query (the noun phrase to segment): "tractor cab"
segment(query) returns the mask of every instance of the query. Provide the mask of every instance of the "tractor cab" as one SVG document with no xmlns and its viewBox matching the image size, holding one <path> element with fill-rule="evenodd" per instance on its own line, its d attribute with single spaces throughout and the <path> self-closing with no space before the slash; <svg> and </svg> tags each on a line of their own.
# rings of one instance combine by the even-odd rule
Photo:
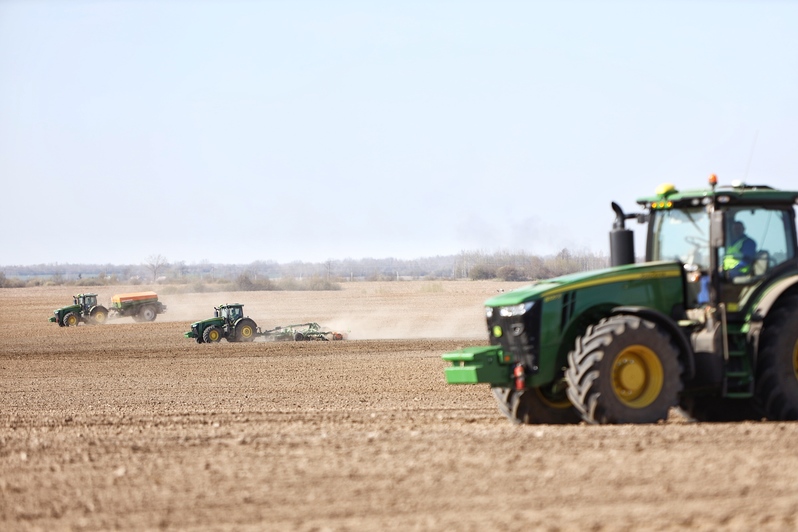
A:
<svg viewBox="0 0 798 532">
<path fill-rule="evenodd" d="M 796 259 L 795 209 L 796 195 L 763 186 L 750 186 L 736 182 L 731 186 L 715 188 L 711 178 L 712 190 L 678 192 L 673 185 L 664 185 L 657 190 L 657 197 L 638 200 L 648 211 L 648 235 L 646 261 L 680 261 L 684 266 L 687 284 L 687 308 L 695 308 L 723 303 L 730 312 L 742 310 L 748 297 L 774 272 L 780 272 L 779 266 Z"/>
<path fill-rule="evenodd" d="M 97 306 L 97 294 L 88 293 L 86 294 L 80 294 L 73 296 L 73 300 L 75 305 L 79 305 L 85 312 L 87 312 L 94 307 Z"/>
<path fill-rule="evenodd" d="M 233 324 L 243 317 L 243 304 L 229 304 L 227 305 L 222 305 L 218 307 L 217 314 L 218 317 L 222 317 L 230 323 Z"/>
</svg>

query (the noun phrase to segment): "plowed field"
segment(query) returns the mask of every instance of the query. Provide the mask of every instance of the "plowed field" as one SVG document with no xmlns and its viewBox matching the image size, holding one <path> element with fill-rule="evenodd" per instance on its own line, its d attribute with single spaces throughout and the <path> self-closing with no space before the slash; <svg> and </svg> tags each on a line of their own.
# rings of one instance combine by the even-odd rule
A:
<svg viewBox="0 0 798 532">
<path fill-rule="evenodd" d="M 389 283 L 348 283 L 335 292 L 249 292 L 160 296 L 169 310 L 151 323 L 135 323 L 128 317 L 104 325 L 63 328 L 46 321 L 54 308 L 69 304 L 74 288 L 0 289 L 0 530 L 106 530 L 111 529 L 252 530 L 795 530 L 798 520 L 798 423 L 698 424 L 675 415 L 666 423 L 647 426 L 514 426 L 500 416 L 487 387 L 445 385 L 441 353 L 485 341 L 482 301 L 510 284 L 482 282 L 397 282 Z M 239 302 L 263 329 L 311 320 L 349 334 L 343 342 L 197 344 L 182 336 L 190 322 L 212 316 L 213 304 Z M 92 287 L 102 301 L 133 287 Z"/>
</svg>

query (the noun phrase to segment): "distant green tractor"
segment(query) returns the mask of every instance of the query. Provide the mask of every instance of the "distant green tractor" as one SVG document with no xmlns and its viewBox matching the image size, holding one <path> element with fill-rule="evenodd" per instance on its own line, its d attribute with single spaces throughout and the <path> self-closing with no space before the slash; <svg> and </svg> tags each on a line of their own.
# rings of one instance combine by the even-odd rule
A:
<svg viewBox="0 0 798 532">
<path fill-rule="evenodd" d="M 637 199 L 644 213 L 627 215 L 613 202 L 616 219 L 610 236 L 611 268 L 538 281 L 526 287 L 498 295 L 485 302 L 489 346 L 471 347 L 443 355 L 448 384 L 488 384 L 504 416 L 517 423 L 653 423 L 665 419 L 672 407 L 679 407 L 698 421 L 727 421 L 751 419 L 798 420 L 798 255 L 794 220 L 798 193 L 736 183 L 720 187 L 713 175 L 707 189 L 679 191 L 672 185 L 660 186 L 654 195 Z M 635 263 L 633 233 L 623 225 L 628 218 L 649 224 L 645 263 Z"/>
<path fill-rule="evenodd" d="M 185 338 L 195 338 L 198 343 L 215 343 L 224 338 L 229 342 L 250 342 L 254 340 L 258 331 L 256 324 L 251 318 L 243 315 L 243 304 L 225 304 L 214 308 L 214 317 L 193 323 L 189 332 L 184 333 Z"/>
<path fill-rule="evenodd" d="M 90 324 L 102 324 L 106 322 L 109 312 L 105 307 L 97 304 L 97 294 L 91 293 L 73 295 L 73 305 L 60 308 L 54 311 L 54 315 L 49 318 L 49 322 L 56 323 L 60 326 L 75 326 L 82 322 Z"/>
</svg>

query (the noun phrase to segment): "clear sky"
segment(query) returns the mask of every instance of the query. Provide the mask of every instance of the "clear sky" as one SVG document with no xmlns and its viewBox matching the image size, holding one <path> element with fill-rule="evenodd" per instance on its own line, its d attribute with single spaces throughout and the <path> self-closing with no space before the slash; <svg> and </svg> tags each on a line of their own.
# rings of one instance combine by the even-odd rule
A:
<svg viewBox="0 0 798 532">
<path fill-rule="evenodd" d="M 685 188 L 703 187 L 710 172 L 723 184 L 738 179 L 794 190 L 798 183 L 798 1 L 440 1 L 0 0 L 0 182 L 2 191 L 0 265 L 51 263 L 141 263 L 157 253 L 174 262 L 320 261 L 349 258 L 414 258 L 471 251 L 522 251 L 543 256 L 566 248 L 607 253 L 615 200 L 629 213 L 663 181 Z"/>
</svg>

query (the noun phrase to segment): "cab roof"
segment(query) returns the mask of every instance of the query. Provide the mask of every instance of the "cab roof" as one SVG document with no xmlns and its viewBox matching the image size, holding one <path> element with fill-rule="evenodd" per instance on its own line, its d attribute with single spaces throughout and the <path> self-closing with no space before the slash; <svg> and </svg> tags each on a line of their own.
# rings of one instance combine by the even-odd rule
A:
<svg viewBox="0 0 798 532">
<path fill-rule="evenodd" d="M 665 208 L 698 206 L 710 203 L 714 195 L 719 204 L 725 205 L 744 204 L 767 204 L 794 205 L 798 203 L 798 191 L 790 191 L 778 190 L 766 185 L 750 185 L 736 182 L 731 185 L 718 186 L 714 188 L 679 190 L 672 184 L 666 184 L 660 185 L 652 196 L 645 196 L 638 199 L 637 203 L 646 208 L 658 209 Z"/>
</svg>

